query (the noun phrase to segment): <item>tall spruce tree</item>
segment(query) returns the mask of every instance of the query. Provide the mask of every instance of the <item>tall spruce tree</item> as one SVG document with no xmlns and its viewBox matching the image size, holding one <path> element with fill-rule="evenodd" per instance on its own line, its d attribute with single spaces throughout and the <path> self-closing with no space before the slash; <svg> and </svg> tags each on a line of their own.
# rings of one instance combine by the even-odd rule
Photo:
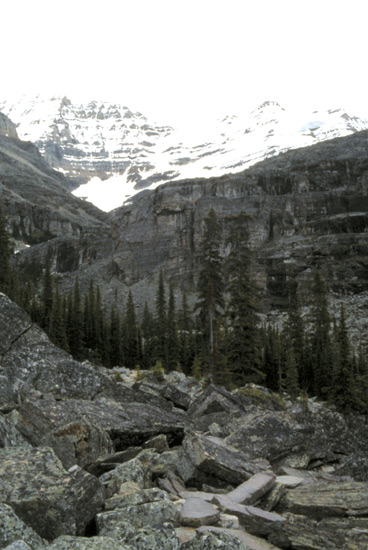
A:
<svg viewBox="0 0 368 550">
<path fill-rule="evenodd" d="M 345 311 L 343 306 L 341 306 L 339 323 L 338 323 L 335 342 L 337 351 L 335 363 L 333 369 L 333 384 L 330 393 L 333 403 L 341 410 L 350 411 L 359 409 L 359 394 L 354 375 L 353 359 L 351 354 L 349 338 L 346 324 Z"/>
<path fill-rule="evenodd" d="M 9 235 L 6 228 L 6 219 L 4 215 L 0 204 L 0 292 L 8 293 L 10 284 L 11 274 L 10 262 L 11 254 L 10 240 Z"/>
<path fill-rule="evenodd" d="M 233 218 L 231 230 L 228 241 L 230 251 L 227 262 L 227 266 L 229 277 L 228 291 L 229 295 L 228 311 L 229 323 L 229 336 L 228 357 L 231 370 L 233 374 L 233 382 L 237 385 L 242 385 L 248 382 L 261 382 L 265 377 L 262 371 L 259 322 L 257 297 L 258 293 L 251 272 L 251 251 L 249 247 L 248 216 L 242 212 L 239 216 Z"/>
<path fill-rule="evenodd" d="M 124 363 L 127 368 L 133 369 L 140 363 L 138 340 L 138 329 L 134 303 L 131 291 L 129 291 L 126 307 L 126 311 L 123 328 L 124 336 L 123 344 L 124 354 Z"/>
<path fill-rule="evenodd" d="M 152 314 L 149 309 L 146 301 L 145 306 L 143 312 L 141 327 L 142 349 L 141 367 L 146 370 L 152 367 L 154 363 L 152 360 L 154 356 L 155 347 L 155 343 L 154 322 Z"/>
<path fill-rule="evenodd" d="M 42 311 L 41 326 L 48 332 L 50 328 L 50 324 L 53 306 L 54 295 L 53 290 L 53 281 L 51 273 L 50 257 L 47 254 L 44 273 L 43 278 L 43 285 L 41 297 L 41 305 Z"/>
<path fill-rule="evenodd" d="M 83 359 L 83 316 L 79 280 L 78 276 L 77 276 L 74 284 L 73 291 L 69 293 L 68 308 L 67 329 L 68 343 L 70 351 L 74 358 L 79 359 L 77 360 Z"/>
<path fill-rule="evenodd" d="M 65 321 L 63 308 L 62 301 L 57 285 L 54 294 L 51 316 L 50 318 L 49 335 L 52 342 L 59 347 L 63 349 L 68 351 L 68 345 L 66 332 L 65 325 Z"/>
<path fill-rule="evenodd" d="M 200 323 L 202 338 L 202 347 L 201 352 L 203 363 L 207 368 L 210 379 L 214 380 L 217 360 L 219 351 L 218 346 L 217 335 L 218 323 L 224 309 L 224 291 L 223 262 L 220 253 L 220 246 L 222 238 L 220 225 L 213 209 L 212 208 L 204 221 L 204 234 L 200 249 L 200 268 L 197 289 L 198 297 L 195 308 L 198 313 Z"/>
<path fill-rule="evenodd" d="M 195 354 L 195 350 L 193 332 L 193 324 L 185 291 L 183 290 L 181 307 L 178 316 L 179 363 L 180 362 L 182 369 L 185 374 L 190 375 L 191 373 L 193 363 Z"/>
<path fill-rule="evenodd" d="M 121 321 L 119 313 L 115 307 L 113 306 L 110 313 L 109 338 L 110 345 L 109 343 L 110 362 L 111 366 L 118 366 L 122 364 L 122 336 Z"/>
<path fill-rule="evenodd" d="M 168 309 L 167 320 L 167 354 L 166 367 L 169 372 L 177 369 L 178 364 L 179 360 L 179 350 L 178 339 L 177 324 L 176 307 L 174 291 L 173 285 L 171 283 L 169 291 Z"/>
<path fill-rule="evenodd" d="M 312 374 L 313 378 L 309 385 L 312 389 L 312 393 L 324 399 L 328 398 L 330 394 L 332 386 L 332 352 L 330 328 L 331 322 L 330 316 L 328 310 L 328 303 L 326 286 L 319 271 L 315 271 L 313 285 L 312 321 L 312 329 L 310 337 L 310 358 L 313 371 Z"/>
<path fill-rule="evenodd" d="M 167 357 L 167 311 L 164 282 L 162 270 L 160 270 L 156 298 L 156 307 L 154 323 L 155 344 L 154 355 L 154 364 L 159 360 L 164 368 L 166 367 Z"/>
</svg>

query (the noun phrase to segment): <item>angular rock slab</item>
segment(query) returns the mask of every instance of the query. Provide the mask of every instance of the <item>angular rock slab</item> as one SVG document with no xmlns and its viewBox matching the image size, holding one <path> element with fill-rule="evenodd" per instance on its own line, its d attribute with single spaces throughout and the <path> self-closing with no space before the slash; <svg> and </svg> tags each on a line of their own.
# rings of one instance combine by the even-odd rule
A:
<svg viewBox="0 0 368 550">
<path fill-rule="evenodd" d="M 342 483 L 331 483 L 327 484 L 317 483 L 305 486 L 300 486 L 292 490 L 286 492 L 280 503 L 281 508 L 295 514 L 305 515 L 318 521 L 324 518 L 332 516 L 368 516 L 368 483 L 358 482 L 344 482 Z"/>
<path fill-rule="evenodd" d="M 98 458 L 111 452 L 113 448 L 112 442 L 106 431 L 99 427 L 91 424 L 85 416 L 82 420 L 69 423 L 58 428 L 49 433 L 41 440 L 40 445 L 51 447 L 66 469 L 76 464 L 82 468 L 87 465 L 95 462 Z"/>
<path fill-rule="evenodd" d="M 17 446 L 31 447 L 27 440 L 21 435 L 9 418 L 4 416 L 0 413 L 0 448 L 14 447 Z"/>
<path fill-rule="evenodd" d="M 244 410 L 240 400 L 233 394 L 224 388 L 215 386 L 211 384 L 204 389 L 199 396 L 194 399 L 189 408 L 188 413 L 190 417 L 196 418 L 207 415 L 217 413 L 228 414 L 233 413 L 237 413 Z"/>
<path fill-rule="evenodd" d="M 263 496 L 273 488 L 276 484 L 274 472 L 266 472 L 264 473 L 258 473 L 226 495 L 229 499 L 240 504 L 251 504 Z"/>
<path fill-rule="evenodd" d="M 345 539 L 344 535 L 339 534 L 333 529 L 327 529 L 323 527 L 321 523 L 304 516 L 297 516 L 292 514 L 286 513 L 284 522 L 275 528 L 273 532 L 268 536 L 268 540 L 280 548 L 295 548 L 302 550 L 346 550 Z M 357 550 L 359 547 L 353 548 Z"/>
<path fill-rule="evenodd" d="M 17 540 L 5 548 L 5 550 L 31 550 L 31 548 L 27 543 L 22 540 Z"/>
<path fill-rule="evenodd" d="M 90 398 L 106 389 L 111 388 L 112 384 L 110 380 L 100 372 L 87 365 L 75 361 L 69 354 L 53 345 L 39 326 L 33 323 L 28 315 L 5 295 L 0 293 L 0 347 L 1 365 L 0 374 L 6 377 L 11 384 L 15 384 L 26 393 L 31 387 L 44 393 L 51 393 L 63 397 Z"/>
<path fill-rule="evenodd" d="M 240 550 L 279 550 L 279 547 L 275 546 L 271 543 L 267 541 L 240 530 L 220 528 L 220 527 L 205 526 L 197 529 L 197 532 L 205 534 L 207 532 L 218 535 L 218 540 L 223 540 L 219 535 L 227 536 L 225 535 L 231 536 L 232 544 L 236 545 L 234 539 L 238 541 L 238 546 L 226 546 L 226 550 L 229 548 L 237 548 Z M 206 547 L 206 549 L 210 550 L 210 546 Z M 224 548 L 223 546 L 219 546 L 219 548 Z M 196 550 L 195 546 L 192 550 Z"/>
<path fill-rule="evenodd" d="M 219 510 L 214 507 L 213 505 L 206 501 L 199 498 L 187 498 L 185 501 L 180 512 L 179 520 L 182 525 L 197 527 L 204 525 L 213 525 L 218 521 L 220 514 Z"/>
<path fill-rule="evenodd" d="M 182 459 L 178 465 L 178 470 L 179 474 L 185 482 L 192 483 L 208 483 L 215 486 L 220 486 L 226 483 L 235 485 L 239 485 L 259 471 L 268 469 L 270 465 L 266 460 L 250 461 L 247 456 L 242 453 L 228 447 L 220 441 L 195 433 L 191 433 L 186 436 L 183 442 L 183 452 Z"/>
<path fill-rule="evenodd" d="M 164 433 L 173 438 L 178 437 L 181 442 L 183 436 L 184 426 L 183 414 L 167 411 L 149 403 L 133 402 L 124 402 L 123 404 L 108 398 L 102 398 L 92 401 L 88 400 L 70 399 L 58 401 L 46 398 L 38 400 L 28 400 L 22 404 L 18 412 L 18 421 L 16 427 L 34 445 L 39 445 L 43 437 L 61 427 L 87 417 L 90 424 L 107 432 L 113 442 L 115 451 L 121 451 L 126 449 L 130 446 L 138 445 L 155 435 Z"/>
<path fill-rule="evenodd" d="M 209 526 L 205 526 L 197 529 L 197 533 L 196 537 L 187 543 L 182 544 L 182 550 L 213 550 L 217 549 L 226 550 L 279 550 L 275 547 L 264 540 L 265 545 L 257 547 L 248 545 L 249 538 L 252 535 L 249 535 L 243 539 L 243 534 L 246 535 L 245 532 Z M 261 539 L 257 539 L 262 543 Z"/>
<path fill-rule="evenodd" d="M 227 496 L 218 495 L 214 497 L 213 502 L 220 507 L 220 509 L 228 514 L 238 517 L 240 523 L 250 534 L 263 536 L 271 533 L 277 527 L 286 520 L 278 514 L 268 512 L 252 506 L 248 506 L 236 503 L 230 500 Z"/>
<path fill-rule="evenodd" d="M 132 546 L 124 545 L 110 537 L 93 537 L 89 538 L 69 536 L 62 536 L 58 538 L 44 550 L 132 550 Z"/>
<path fill-rule="evenodd" d="M 45 542 L 32 528 L 28 526 L 21 520 L 17 516 L 12 508 L 5 504 L 0 503 L 0 548 L 4 548 L 17 541 L 23 541 L 33 550 L 37 550 L 44 546 Z"/>
<path fill-rule="evenodd" d="M 18 448 L 0 449 L 0 491 L 1 499 L 12 507 L 18 517 L 31 527 L 43 538 L 52 539 L 63 534 L 82 534 L 85 528 L 101 508 L 103 501 L 103 489 L 97 478 L 76 467 L 73 473 L 66 472 L 51 449 L 47 448 L 30 449 Z"/>
<path fill-rule="evenodd" d="M 106 533 L 110 530 L 115 530 L 122 523 L 128 522 L 137 529 L 143 527 L 152 525 L 156 526 L 160 526 L 166 522 L 173 522 L 176 518 L 176 510 L 172 502 L 165 500 L 164 501 L 152 502 L 129 506 L 97 514 L 96 519 L 97 528 L 99 533 L 102 531 Z"/>
<path fill-rule="evenodd" d="M 137 528 L 125 521 L 122 521 L 114 526 L 110 525 L 109 527 L 103 528 L 100 532 L 100 536 L 105 536 L 113 538 L 123 546 L 119 546 L 118 549 L 122 548 L 124 550 L 126 544 L 130 550 L 180 550 L 180 541 L 174 528 L 169 522 L 159 527 L 155 527 L 151 525 Z"/>
</svg>

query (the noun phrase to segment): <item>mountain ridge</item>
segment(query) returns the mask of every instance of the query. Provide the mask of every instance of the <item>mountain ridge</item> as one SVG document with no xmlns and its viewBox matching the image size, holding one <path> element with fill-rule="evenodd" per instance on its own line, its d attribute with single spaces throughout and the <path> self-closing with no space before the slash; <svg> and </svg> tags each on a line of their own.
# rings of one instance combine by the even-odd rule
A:
<svg viewBox="0 0 368 550">
<path fill-rule="evenodd" d="M 0 101 L 0 110 L 12 118 L 22 139 L 29 139 L 37 145 L 49 165 L 63 173 L 67 178 L 66 183 L 75 193 L 107 211 L 119 206 L 142 189 L 156 187 L 162 183 L 197 177 L 210 177 L 239 172 L 259 161 L 287 150 L 310 145 L 329 139 L 346 135 L 368 128 L 368 121 L 349 114 L 341 109 L 322 111 L 296 116 L 272 100 L 265 102 L 246 116 L 229 115 L 211 124 L 204 130 L 196 126 L 185 132 L 167 125 L 159 125 L 150 121 L 139 112 L 133 112 L 128 107 L 114 103 L 92 101 L 85 104 L 77 104 L 65 97 L 56 97 L 49 99 L 38 98 L 14 102 Z"/>
</svg>

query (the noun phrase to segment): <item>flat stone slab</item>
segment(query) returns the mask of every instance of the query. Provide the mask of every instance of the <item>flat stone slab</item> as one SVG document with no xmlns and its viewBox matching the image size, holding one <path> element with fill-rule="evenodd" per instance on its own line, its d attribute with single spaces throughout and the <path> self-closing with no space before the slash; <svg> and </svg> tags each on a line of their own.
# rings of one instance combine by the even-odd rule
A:
<svg viewBox="0 0 368 550">
<path fill-rule="evenodd" d="M 281 484 L 288 488 L 293 488 L 297 487 L 303 483 L 303 478 L 295 476 L 283 475 L 285 476 L 279 476 L 276 478 L 276 482 Z"/>
<path fill-rule="evenodd" d="M 251 534 L 264 536 L 272 532 L 279 524 L 284 522 L 285 520 L 281 515 L 270 512 L 267 512 L 253 506 L 248 506 L 236 503 L 230 500 L 227 496 L 218 495 L 213 498 L 213 503 L 219 506 L 222 511 L 228 514 L 238 517 L 241 525 Z"/>
<path fill-rule="evenodd" d="M 180 524 L 195 527 L 202 525 L 212 525 L 218 521 L 220 513 L 213 505 L 206 501 L 199 498 L 189 498 L 185 501 L 180 513 Z"/>
<path fill-rule="evenodd" d="M 181 492 L 180 492 L 179 496 L 184 499 L 197 498 L 204 500 L 210 503 L 213 499 L 217 494 L 218 493 L 213 493 L 202 491 L 183 491 Z"/>
<path fill-rule="evenodd" d="M 341 483 L 315 483 L 311 485 L 295 487 L 297 488 L 286 492 L 280 503 L 283 509 L 294 514 L 300 514 L 318 520 L 332 516 L 353 516 L 360 517 L 368 515 L 368 483 L 358 482 L 343 482 Z"/>
<path fill-rule="evenodd" d="M 256 474 L 233 490 L 226 495 L 231 501 L 243 504 L 251 504 L 260 498 L 273 488 L 276 483 L 275 479 L 276 475 L 271 472 L 261 473 Z"/>
</svg>

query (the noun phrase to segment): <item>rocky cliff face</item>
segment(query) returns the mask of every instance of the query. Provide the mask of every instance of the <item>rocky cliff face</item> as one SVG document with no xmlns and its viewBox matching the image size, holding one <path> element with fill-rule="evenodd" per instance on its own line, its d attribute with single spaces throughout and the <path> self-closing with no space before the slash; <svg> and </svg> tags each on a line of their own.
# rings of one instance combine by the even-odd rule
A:
<svg viewBox="0 0 368 550">
<path fill-rule="evenodd" d="M 2 136 L 9 137 L 15 139 L 19 138 L 18 137 L 15 124 L 10 120 L 7 116 L 0 112 L 0 135 Z"/>
<path fill-rule="evenodd" d="M 218 178 L 188 180 L 168 183 L 152 191 L 146 190 L 134 197 L 130 203 L 110 214 L 109 223 L 112 229 L 112 237 L 49 240 L 45 245 L 25 251 L 20 258 L 21 264 L 51 254 L 54 271 L 60 274 L 61 284 L 70 285 L 77 269 L 81 283 L 86 285 L 91 276 L 99 283 L 108 303 L 113 300 L 124 303 L 128 288 L 132 288 L 138 307 L 155 294 L 155 278 L 160 269 L 179 287 L 194 288 L 199 268 L 198 260 L 205 218 L 211 207 L 218 214 L 222 227 L 222 254 L 226 255 L 226 237 L 230 229 L 232 216 L 244 211 L 250 216 L 249 226 L 254 256 L 254 273 L 263 297 L 264 312 L 285 308 L 288 298 L 288 282 L 296 283 L 304 301 L 308 301 L 313 272 L 319 268 L 327 282 L 333 305 L 344 299 L 356 337 L 365 332 L 367 315 L 368 271 L 368 132 L 361 132 L 348 137 L 325 142 L 316 146 L 291 151 L 262 162 L 243 172 Z"/>
<path fill-rule="evenodd" d="M 92 205 L 70 194 L 67 190 L 65 177 L 48 166 L 33 143 L 18 140 L 14 125 L 4 116 L 0 121 L 0 125 L 3 129 L 0 133 L 0 199 L 8 219 L 10 230 L 14 237 L 29 243 L 33 243 L 46 240 L 61 235 L 77 235 L 104 227 L 104 214 Z"/>
<path fill-rule="evenodd" d="M 159 380 L 149 371 L 136 382 L 136 373 L 120 368 L 107 370 L 74 361 L 67 353 L 57 349 L 21 309 L 0 292 L 0 547 L 10 550 L 98 550 L 208 550 L 216 548 L 231 550 L 274 550 L 285 548 L 292 550 L 366 550 L 368 543 L 368 465 L 367 461 L 368 433 L 364 418 L 342 415 L 313 399 L 291 402 L 252 384 L 233 392 L 211 385 L 204 388 L 196 381 L 176 371 Z"/>
</svg>

